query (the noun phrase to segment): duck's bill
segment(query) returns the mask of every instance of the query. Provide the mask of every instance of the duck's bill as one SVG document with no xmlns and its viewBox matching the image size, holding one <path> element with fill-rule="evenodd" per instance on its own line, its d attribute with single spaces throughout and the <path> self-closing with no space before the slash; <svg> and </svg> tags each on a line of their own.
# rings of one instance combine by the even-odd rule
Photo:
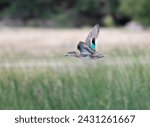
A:
<svg viewBox="0 0 150 127">
<path fill-rule="evenodd" d="M 68 56 L 67 52 L 66 54 L 62 55 L 64 56 Z"/>
</svg>

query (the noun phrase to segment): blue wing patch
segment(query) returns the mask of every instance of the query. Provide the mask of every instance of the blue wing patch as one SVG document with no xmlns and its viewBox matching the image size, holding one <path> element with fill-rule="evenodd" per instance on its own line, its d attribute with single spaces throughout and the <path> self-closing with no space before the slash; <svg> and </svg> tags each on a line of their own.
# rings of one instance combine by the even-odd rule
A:
<svg viewBox="0 0 150 127">
<path fill-rule="evenodd" d="M 95 39 L 96 38 L 92 38 L 91 48 L 95 51 L 96 50 Z"/>
</svg>

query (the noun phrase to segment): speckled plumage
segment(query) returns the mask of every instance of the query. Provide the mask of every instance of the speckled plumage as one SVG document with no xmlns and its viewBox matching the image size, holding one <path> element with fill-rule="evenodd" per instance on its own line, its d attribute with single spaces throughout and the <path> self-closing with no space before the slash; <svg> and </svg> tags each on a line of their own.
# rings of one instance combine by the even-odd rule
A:
<svg viewBox="0 0 150 127">
<path fill-rule="evenodd" d="M 103 55 L 96 52 L 96 49 L 95 40 L 97 37 L 99 33 L 99 26 L 97 23 L 92 29 L 88 35 L 85 41 L 85 43 L 81 41 L 78 43 L 77 48 L 80 52 L 81 53 L 73 52 L 75 51 L 69 52 L 66 54 L 64 55 L 67 56 L 72 56 L 77 57 L 83 59 L 98 59 L 104 57 Z"/>
</svg>

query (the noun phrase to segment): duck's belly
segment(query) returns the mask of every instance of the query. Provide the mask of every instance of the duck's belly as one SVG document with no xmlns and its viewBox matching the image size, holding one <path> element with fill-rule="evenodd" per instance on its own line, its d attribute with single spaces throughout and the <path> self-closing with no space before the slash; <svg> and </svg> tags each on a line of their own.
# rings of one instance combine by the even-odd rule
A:
<svg viewBox="0 0 150 127">
<path fill-rule="evenodd" d="M 95 57 L 93 57 L 88 56 L 84 57 L 80 57 L 81 59 L 88 60 L 94 60 L 99 58 L 97 57 L 93 58 Z"/>
</svg>

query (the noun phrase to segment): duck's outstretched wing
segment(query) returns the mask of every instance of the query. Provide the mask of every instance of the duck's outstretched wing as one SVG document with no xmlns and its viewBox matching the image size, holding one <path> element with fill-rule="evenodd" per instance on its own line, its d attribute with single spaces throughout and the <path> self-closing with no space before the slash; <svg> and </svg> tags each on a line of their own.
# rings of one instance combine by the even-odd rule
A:
<svg viewBox="0 0 150 127">
<path fill-rule="evenodd" d="M 94 54 L 96 52 L 94 51 L 89 48 L 89 46 L 82 42 L 79 42 L 78 46 L 77 44 L 77 49 L 79 50 L 81 54 Z"/>
<path fill-rule="evenodd" d="M 85 42 L 89 47 L 91 50 L 96 51 L 96 47 L 95 40 L 97 37 L 99 33 L 99 24 L 96 24 L 92 29 L 88 35 L 85 41 Z"/>
</svg>

